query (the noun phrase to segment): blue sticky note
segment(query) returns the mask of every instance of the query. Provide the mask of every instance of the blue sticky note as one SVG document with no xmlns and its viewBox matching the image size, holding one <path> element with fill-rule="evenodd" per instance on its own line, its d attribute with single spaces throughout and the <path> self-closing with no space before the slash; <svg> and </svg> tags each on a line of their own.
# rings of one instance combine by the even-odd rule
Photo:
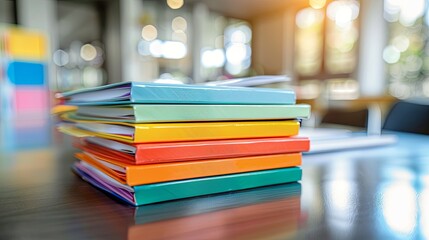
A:
<svg viewBox="0 0 429 240">
<path fill-rule="evenodd" d="M 44 85 L 45 81 L 45 67 L 43 63 L 27 62 L 14 61 L 9 63 L 7 70 L 7 76 L 10 82 L 16 85 Z"/>
</svg>

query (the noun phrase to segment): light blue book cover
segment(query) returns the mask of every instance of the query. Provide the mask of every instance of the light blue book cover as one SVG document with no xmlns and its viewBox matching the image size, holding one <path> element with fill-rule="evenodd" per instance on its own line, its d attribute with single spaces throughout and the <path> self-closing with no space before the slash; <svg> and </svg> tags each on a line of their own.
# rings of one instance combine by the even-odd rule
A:
<svg viewBox="0 0 429 240">
<path fill-rule="evenodd" d="M 181 104 L 295 104 L 296 100 L 294 91 L 290 90 L 285 90 L 262 88 L 234 87 L 218 86 L 189 85 L 185 84 L 165 84 L 137 82 L 123 82 L 89 89 L 67 92 L 57 96 L 65 100 L 67 104 L 76 105 L 104 105 L 119 104 L 142 103 L 155 103 L 168 104 L 166 103 Z"/>
</svg>

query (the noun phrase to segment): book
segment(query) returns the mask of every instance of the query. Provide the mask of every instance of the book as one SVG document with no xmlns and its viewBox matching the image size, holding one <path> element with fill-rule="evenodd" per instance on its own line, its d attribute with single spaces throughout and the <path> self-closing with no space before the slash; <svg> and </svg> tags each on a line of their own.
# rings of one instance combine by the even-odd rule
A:
<svg viewBox="0 0 429 240">
<path fill-rule="evenodd" d="M 124 82 L 88 89 L 72 91 L 56 95 L 57 97 L 65 100 L 69 105 L 102 105 L 119 104 L 142 103 L 172 103 L 177 104 L 182 103 L 191 104 L 295 104 L 296 98 L 294 91 L 290 90 L 286 90 L 239 87 L 210 86 L 177 84 L 168 84 L 137 82 Z"/>
<path fill-rule="evenodd" d="M 129 185 L 129 186 L 186 179 L 202 177 L 254 171 L 297 166 L 301 165 L 301 153 L 282 154 L 258 156 L 209 160 L 179 162 L 158 164 L 142 165 L 136 165 L 128 164 L 118 161 L 113 160 L 109 155 L 101 152 L 95 154 L 93 153 L 83 152 L 75 154 L 78 159 L 89 164 L 108 175 L 120 183 Z"/>
<path fill-rule="evenodd" d="M 287 200 L 296 199 L 295 205 L 286 203 L 283 207 L 296 209 L 300 210 L 301 188 L 301 183 L 297 182 L 290 183 L 279 184 L 238 191 L 227 194 L 219 194 L 208 196 L 197 197 L 143 206 L 135 208 L 134 217 L 134 223 L 137 225 L 146 225 L 147 223 L 162 222 L 165 220 L 180 219 L 197 215 L 205 215 L 212 212 L 217 213 L 222 212 L 227 213 L 232 209 L 238 209 L 250 207 L 254 207 L 265 210 L 266 208 L 262 207 L 264 203 L 269 203 Z M 253 214 L 260 215 L 257 211 L 252 211 Z"/>
<path fill-rule="evenodd" d="M 310 106 L 305 104 L 297 105 L 216 105 L 174 104 L 136 104 L 132 105 L 95 106 L 79 106 L 75 114 L 69 114 L 70 118 L 81 120 L 96 120 L 118 122 L 143 123 L 168 122 L 184 122 L 207 121 L 226 121 L 249 120 L 267 120 L 290 119 L 304 119 L 310 117 Z"/>
<path fill-rule="evenodd" d="M 143 123 L 135 124 L 119 122 L 78 120 L 70 118 L 67 113 L 60 116 L 67 122 L 58 126 L 58 130 L 71 135 L 80 137 L 87 136 L 94 136 L 126 142 L 133 143 L 166 142 L 184 141 L 205 140 L 230 139 L 268 137 L 281 137 L 297 135 L 299 130 L 299 122 L 294 120 L 270 121 L 252 121 L 220 122 L 164 123 Z"/>
<path fill-rule="evenodd" d="M 83 138 L 77 145 L 78 148 L 90 153 L 94 153 L 101 152 L 105 153 L 115 160 L 131 164 L 149 164 L 171 162 L 226 158 L 263 155 L 270 154 L 277 154 L 303 152 L 308 151 L 310 144 L 308 138 L 300 137 L 255 138 L 245 139 L 223 140 L 200 141 L 182 142 L 149 143 L 137 144 L 129 144 L 117 141 L 95 137 Z"/>
<path fill-rule="evenodd" d="M 120 183 L 92 166 L 82 161 L 79 161 L 74 164 L 73 170 L 86 181 L 98 188 L 130 204 L 135 206 L 199 196 L 218 193 L 228 192 L 277 184 L 300 181 L 303 173 L 299 167 L 295 167 L 242 173 L 192 179 L 151 184 L 141 185 L 133 187 Z"/>
<path fill-rule="evenodd" d="M 224 80 L 212 81 L 205 83 L 205 85 L 212 86 L 233 86 L 248 87 L 259 86 L 269 84 L 287 82 L 291 83 L 291 79 L 289 76 L 283 75 L 259 75 L 261 76 L 256 76 L 244 78 L 240 78 L 230 79 Z"/>
</svg>

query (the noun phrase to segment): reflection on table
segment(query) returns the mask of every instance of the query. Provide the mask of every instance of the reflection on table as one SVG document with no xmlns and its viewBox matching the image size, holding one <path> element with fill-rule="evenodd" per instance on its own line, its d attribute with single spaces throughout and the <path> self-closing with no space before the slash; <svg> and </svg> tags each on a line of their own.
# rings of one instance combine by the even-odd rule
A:
<svg viewBox="0 0 429 240">
<path fill-rule="evenodd" d="M 303 156 L 303 179 L 300 184 L 286 184 L 232 193 L 180 200 L 134 208 L 112 198 L 81 180 L 70 171 L 74 151 L 69 138 L 55 137 L 54 145 L 40 149 L 0 152 L 0 239 L 30 238 L 79 239 L 92 238 L 115 239 L 152 239 L 250 239 L 383 239 L 428 238 L 429 234 L 429 177 L 429 136 L 410 134 L 398 134 L 398 144 L 382 147 Z"/>
<path fill-rule="evenodd" d="M 301 186 L 298 182 L 254 189 L 231 193 L 171 202 L 140 207 L 136 209 L 135 221 L 136 225 L 130 227 L 128 231 L 128 239 L 139 239 L 143 236 L 147 239 L 259 239 L 275 238 L 286 239 L 296 235 L 300 219 L 300 202 Z"/>
</svg>

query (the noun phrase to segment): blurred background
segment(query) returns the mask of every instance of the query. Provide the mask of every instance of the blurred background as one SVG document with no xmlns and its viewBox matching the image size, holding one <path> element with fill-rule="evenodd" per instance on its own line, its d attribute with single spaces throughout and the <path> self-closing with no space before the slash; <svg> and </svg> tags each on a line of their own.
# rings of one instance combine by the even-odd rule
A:
<svg viewBox="0 0 429 240">
<path fill-rule="evenodd" d="M 259 75 L 288 75 L 292 81 L 269 85 L 268 87 L 295 89 L 299 102 L 312 104 L 313 116 L 303 125 L 339 124 L 366 129 L 372 132 L 378 132 L 391 105 L 398 100 L 414 98 L 424 99 L 429 97 L 428 1 L 423 0 L 216 0 L 17 0 L 0 0 L 0 131 L 2 145 L 10 148 L 49 144 L 52 140 L 49 110 L 55 104 L 54 93 L 97 86 L 123 81 L 151 81 L 195 83 Z"/>
</svg>

